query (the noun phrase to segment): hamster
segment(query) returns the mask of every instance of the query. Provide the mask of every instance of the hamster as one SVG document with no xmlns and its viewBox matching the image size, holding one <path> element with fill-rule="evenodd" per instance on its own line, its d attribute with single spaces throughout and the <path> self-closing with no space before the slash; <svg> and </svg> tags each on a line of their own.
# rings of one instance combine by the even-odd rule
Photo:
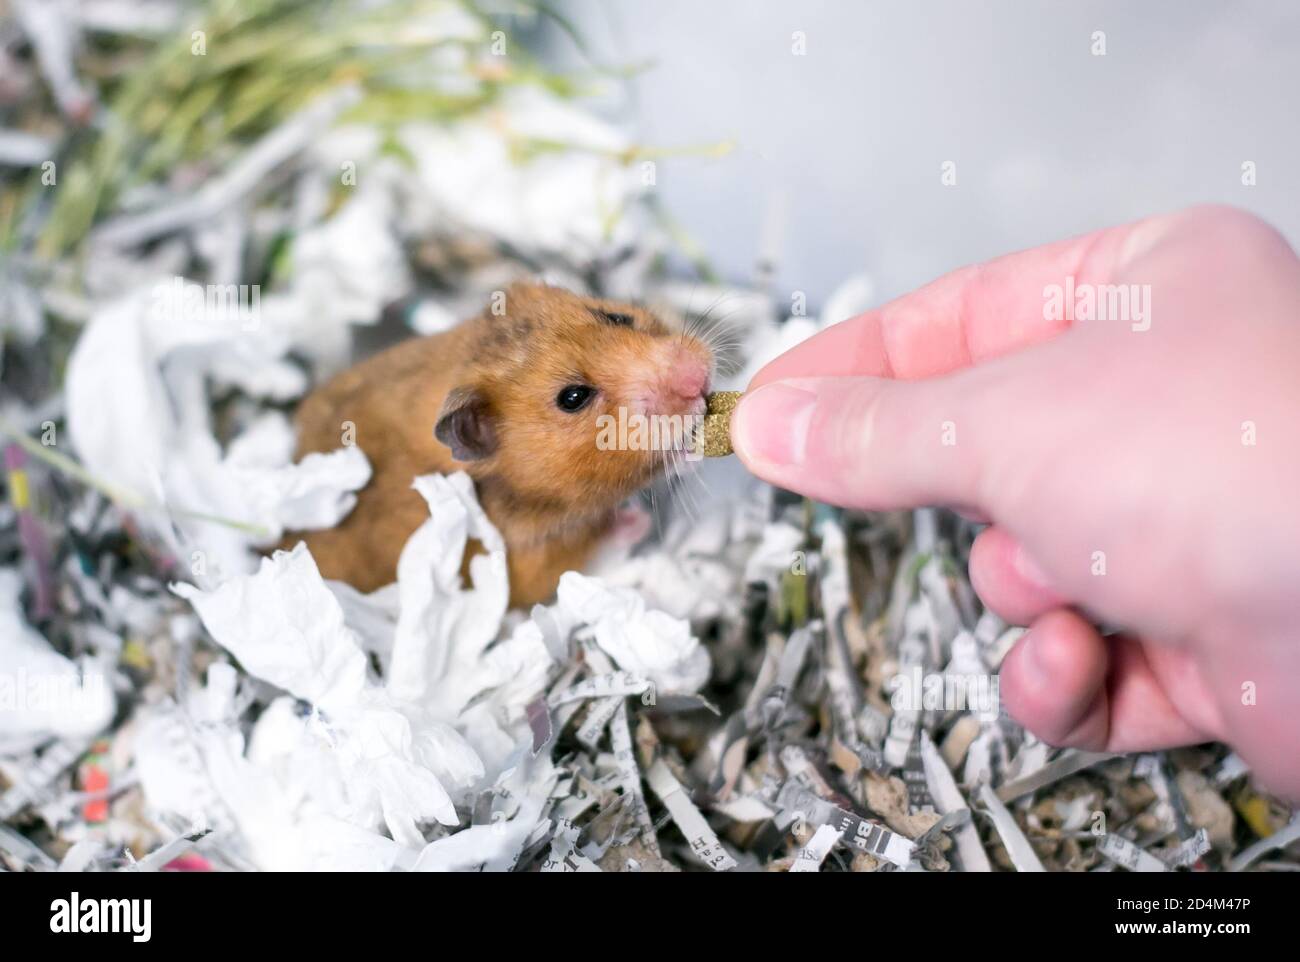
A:
<svg viewBox="0 0 1300 962">
<path fill-rule="evenodd" d="M 427 504 L 411 486 L 417 475 L 464 470 L 473 478 L 479 502 L 506 542 L 512 608 L 550 600 L 564 571 L 582 568 L 614 524 L 618 505 L 651 482 L 667 463 L 666 451 L 599 443 L 604 415 L 680 415 L 682 420 L 702 416 L 714 368 L 713 352 L 703 340 L 671 328 L 649 311 L 633 305 L 583 297 L 556 287 L 519 282 L 481 314 L 444 333 L 405 341 L 339 374 L 312 392 L 297 409 L 298 457 L 338 449 L 347 429 L 369 460 L 374 474 L 351 511 L 335 528 L 289 534 L 282 545 L 306 542 L 323 576 L 369 592 L 395 580 L 398 558 L 408 538 L 428 516 Z M 461 569 L 468 572 L 468 557 L 482 546 L 471 544 Z"/>
</svg>

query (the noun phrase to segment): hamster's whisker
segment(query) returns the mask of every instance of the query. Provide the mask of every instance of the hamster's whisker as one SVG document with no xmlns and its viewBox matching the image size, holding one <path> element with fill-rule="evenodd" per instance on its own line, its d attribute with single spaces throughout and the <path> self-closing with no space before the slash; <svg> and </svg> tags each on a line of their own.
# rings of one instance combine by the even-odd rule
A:
<svg viewBox="0 0 1300 962">
<path fill-rule="evenodd" d="M 702 324 L 709 314 L 725 295 L 721 294 L 701 313 L 696 313 L 691 311 L 689 305 L 689 299 L 686 311 L 686 321 L 683 327 L 683 331 L 680 339 L 680 343 L 684 343 L 686 339 L 692 332 L 692 325 L 698 324 Z M 693 299 L 694 289 L 690 298 Z"/>
<path fill-rule="evenodd" d="M 663 538 L 663 525 L 657 497 L 657 485 L 653 484 L 647 489 L 649 501 L 650 512 L 654 521 L 657 540 L 662 544 Z"/>
<path fill-rule="evenodd" d="M 741 332 L 734 328 L 727 326 L 727 322 L 740 310 L 736 309 L 713 319 L 713 323 L 709 327 L 700 337 L 705 340 L 732 335 L 738 336 Z"/>
<path fill-rule="evenodd" d="M 742 332 L 726 326 L 726 322 L 737 312 L 734 310 L 724 315 L 717 317 L 710 326 L 696 335 L 697 339 L 716 353 L 721 347 L 742 343 L 744 338 Z"/>
<path fill-rule="evenodd" d="M 694 297 L 699 288 L 698 281 L 692 285 L 690 294 L 687 299 L 686 305 L 682 310 L 683 321 L 681 339 L 680 343 L 684 343 L 685 339 L 690 334 L 691 326 L 695 319 L 695 313 L 692 309 Z"/>
<path fill-rule="evenodd" d="M 729 374 L 738 368 L 741 360 L 740 351 L 743 344 L 743 338 L 735 332 L 724 332 L 715 339 L 702 341 L 713 355 L 715 363 L 721 372 Z"/>
<path fill-rule="evenodd" d="M 698 462 L 692 462 L 690 470 L 686 472 L 686 481 L 694 481 L 698 487 L 703 499 L 700 503 L 701 516 L 703 513 L 704 505 L 710 492 L 709 486 L 702 471 L 700 471 Z"/>
<path fill-rule="evenodd" d="M 707 343 L 721 328 L 721 327 L 730 317 L 736 311 L 731 311 L 726 314 L 713 317 L 705 316 L 701 318 L 701 323 L 696 338 Z"/>
<path fill-rule="evenodd" d="M 723 331 L 716 334 L 707 340 L 702 341 L 712 348 L 739 346 L 743 342 L 743 338 L 738 333 L 727 331 Z"/>
<path fill-rule="evenodd" d="M 725 291 L 717 296 L 705 310 L 692 319 L 700 325 L 700 330 L 704 330 L 704 324 L 713 319 L 713 323 L 707 330 L 711 330 L 736 312 L 737 308 L 716 319 L 712 317 L 713 311 L 720 307 L 724 298 L 728 296 Z M 707 334 L 696 334 L 698 339 L 704 340 Z"/>
<path fill-rule="evenodd" d="M 677 465 L 673 450 L 670 448 L 665 450 L 664 455 L 664 460 L 665 470 L 664 474 L 670 505 L 675 504 L 677 492 L 675 483 L 678 479 L 677 470 Z"/>
<path fill-rule="evenodd" d="M 721 353 L 736 350 L 741 346 L 742 342 L 739 338 L 731 337 L 713 342 L 706 342 L 706 346 L 715 353 Z"/>
<path fill-rule="evenodd" d="M 697 524 L 702 516 L 703 506 L 695 500 L 689 488 L 687 477 L 689 473 L 684 466 L 684 454 L 680 450 L 673 453 L 674 478 L 678 483 L 673 489 L 678 498 L 687 519 L 691 524 Z"/>
</svg>

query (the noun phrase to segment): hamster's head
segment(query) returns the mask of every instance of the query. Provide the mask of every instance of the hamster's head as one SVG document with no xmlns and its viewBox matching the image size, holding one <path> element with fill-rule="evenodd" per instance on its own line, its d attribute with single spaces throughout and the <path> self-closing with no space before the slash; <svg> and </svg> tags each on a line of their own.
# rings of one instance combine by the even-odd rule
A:
<svg viewBox="0 0 1300 962">
<path fill-rule="evenodd" d="M 434 433 L 471 474 L 522 505 L 564 514 L 606 511 L 650 482 L 666 463 L 689 453 L 694 431 L 698 431 L 714 369 L 713 353 L 703 341 L 673 329 L 652 313 L 634 305 L 584 297 L 555 287 L 517 283 L 504 292 L 467 329 L 469 358 L 462 381 L 448 393 Z"/>
</svg>

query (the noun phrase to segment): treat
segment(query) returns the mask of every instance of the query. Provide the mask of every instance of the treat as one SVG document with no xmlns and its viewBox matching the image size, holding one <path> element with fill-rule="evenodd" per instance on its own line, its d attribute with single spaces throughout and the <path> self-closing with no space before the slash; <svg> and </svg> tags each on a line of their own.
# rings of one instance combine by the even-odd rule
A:
<svg viewBox="0 0 1300 962">
<path fill-rule="evenodd" d="M 709 394 L 706 399 L 706 413 L 704 418 L 703 441 L 703 454 L 707 457 L 720 457 L 732 454 L 733 450 L 730 437 L 730 422 L 732 414 L 743 393 L 729 390 Z"/>
</svg>

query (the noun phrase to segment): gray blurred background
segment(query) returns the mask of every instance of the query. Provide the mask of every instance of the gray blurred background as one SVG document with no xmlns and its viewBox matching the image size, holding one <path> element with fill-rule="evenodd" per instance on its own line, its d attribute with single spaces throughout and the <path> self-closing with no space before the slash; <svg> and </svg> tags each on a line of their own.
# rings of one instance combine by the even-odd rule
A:
<svg viewBox="0 0 1300 962">
<path fill-rule="evenodd" d="M 695 236 L 725 279 L 752 280 L 756 261 L 771 246 L 778 255 L 775 291 L 804 290 L 812 307 L 850 274 L 869 271 L 879 299 L 892 297 L 956 266 L 1086 230 L 1198 202 L 1225 202 L 1251 209 L 1275 223 L 1295 245 L 1300 239 L 1300 4 L 1291 0 L 1126 2 L 1122 0 L 862 2 L 854 0 L 565 0 L 557 7 L 578 27 L 597 63 L 648 65 L 629 85 L 639 137 L 666 147 L 734 139 L 737 148 L 722 159 L 676 158 L 659 162 L 657 185 L 666 208 Z M 541 39 L 554 59 L 588 63 L 562 31 L 550 27 Z M 955 162 L 956 186 L 941 184 L 941 164 Z M 1242 164 L 1255 163 L 1257 184 L 1244 186 Z M 1095 30 L 1105 33 L 1105 56 L 1093 55 Z M 792 53 L 795 30 L 806 36 L 806 54 Z"/>
</svg>

